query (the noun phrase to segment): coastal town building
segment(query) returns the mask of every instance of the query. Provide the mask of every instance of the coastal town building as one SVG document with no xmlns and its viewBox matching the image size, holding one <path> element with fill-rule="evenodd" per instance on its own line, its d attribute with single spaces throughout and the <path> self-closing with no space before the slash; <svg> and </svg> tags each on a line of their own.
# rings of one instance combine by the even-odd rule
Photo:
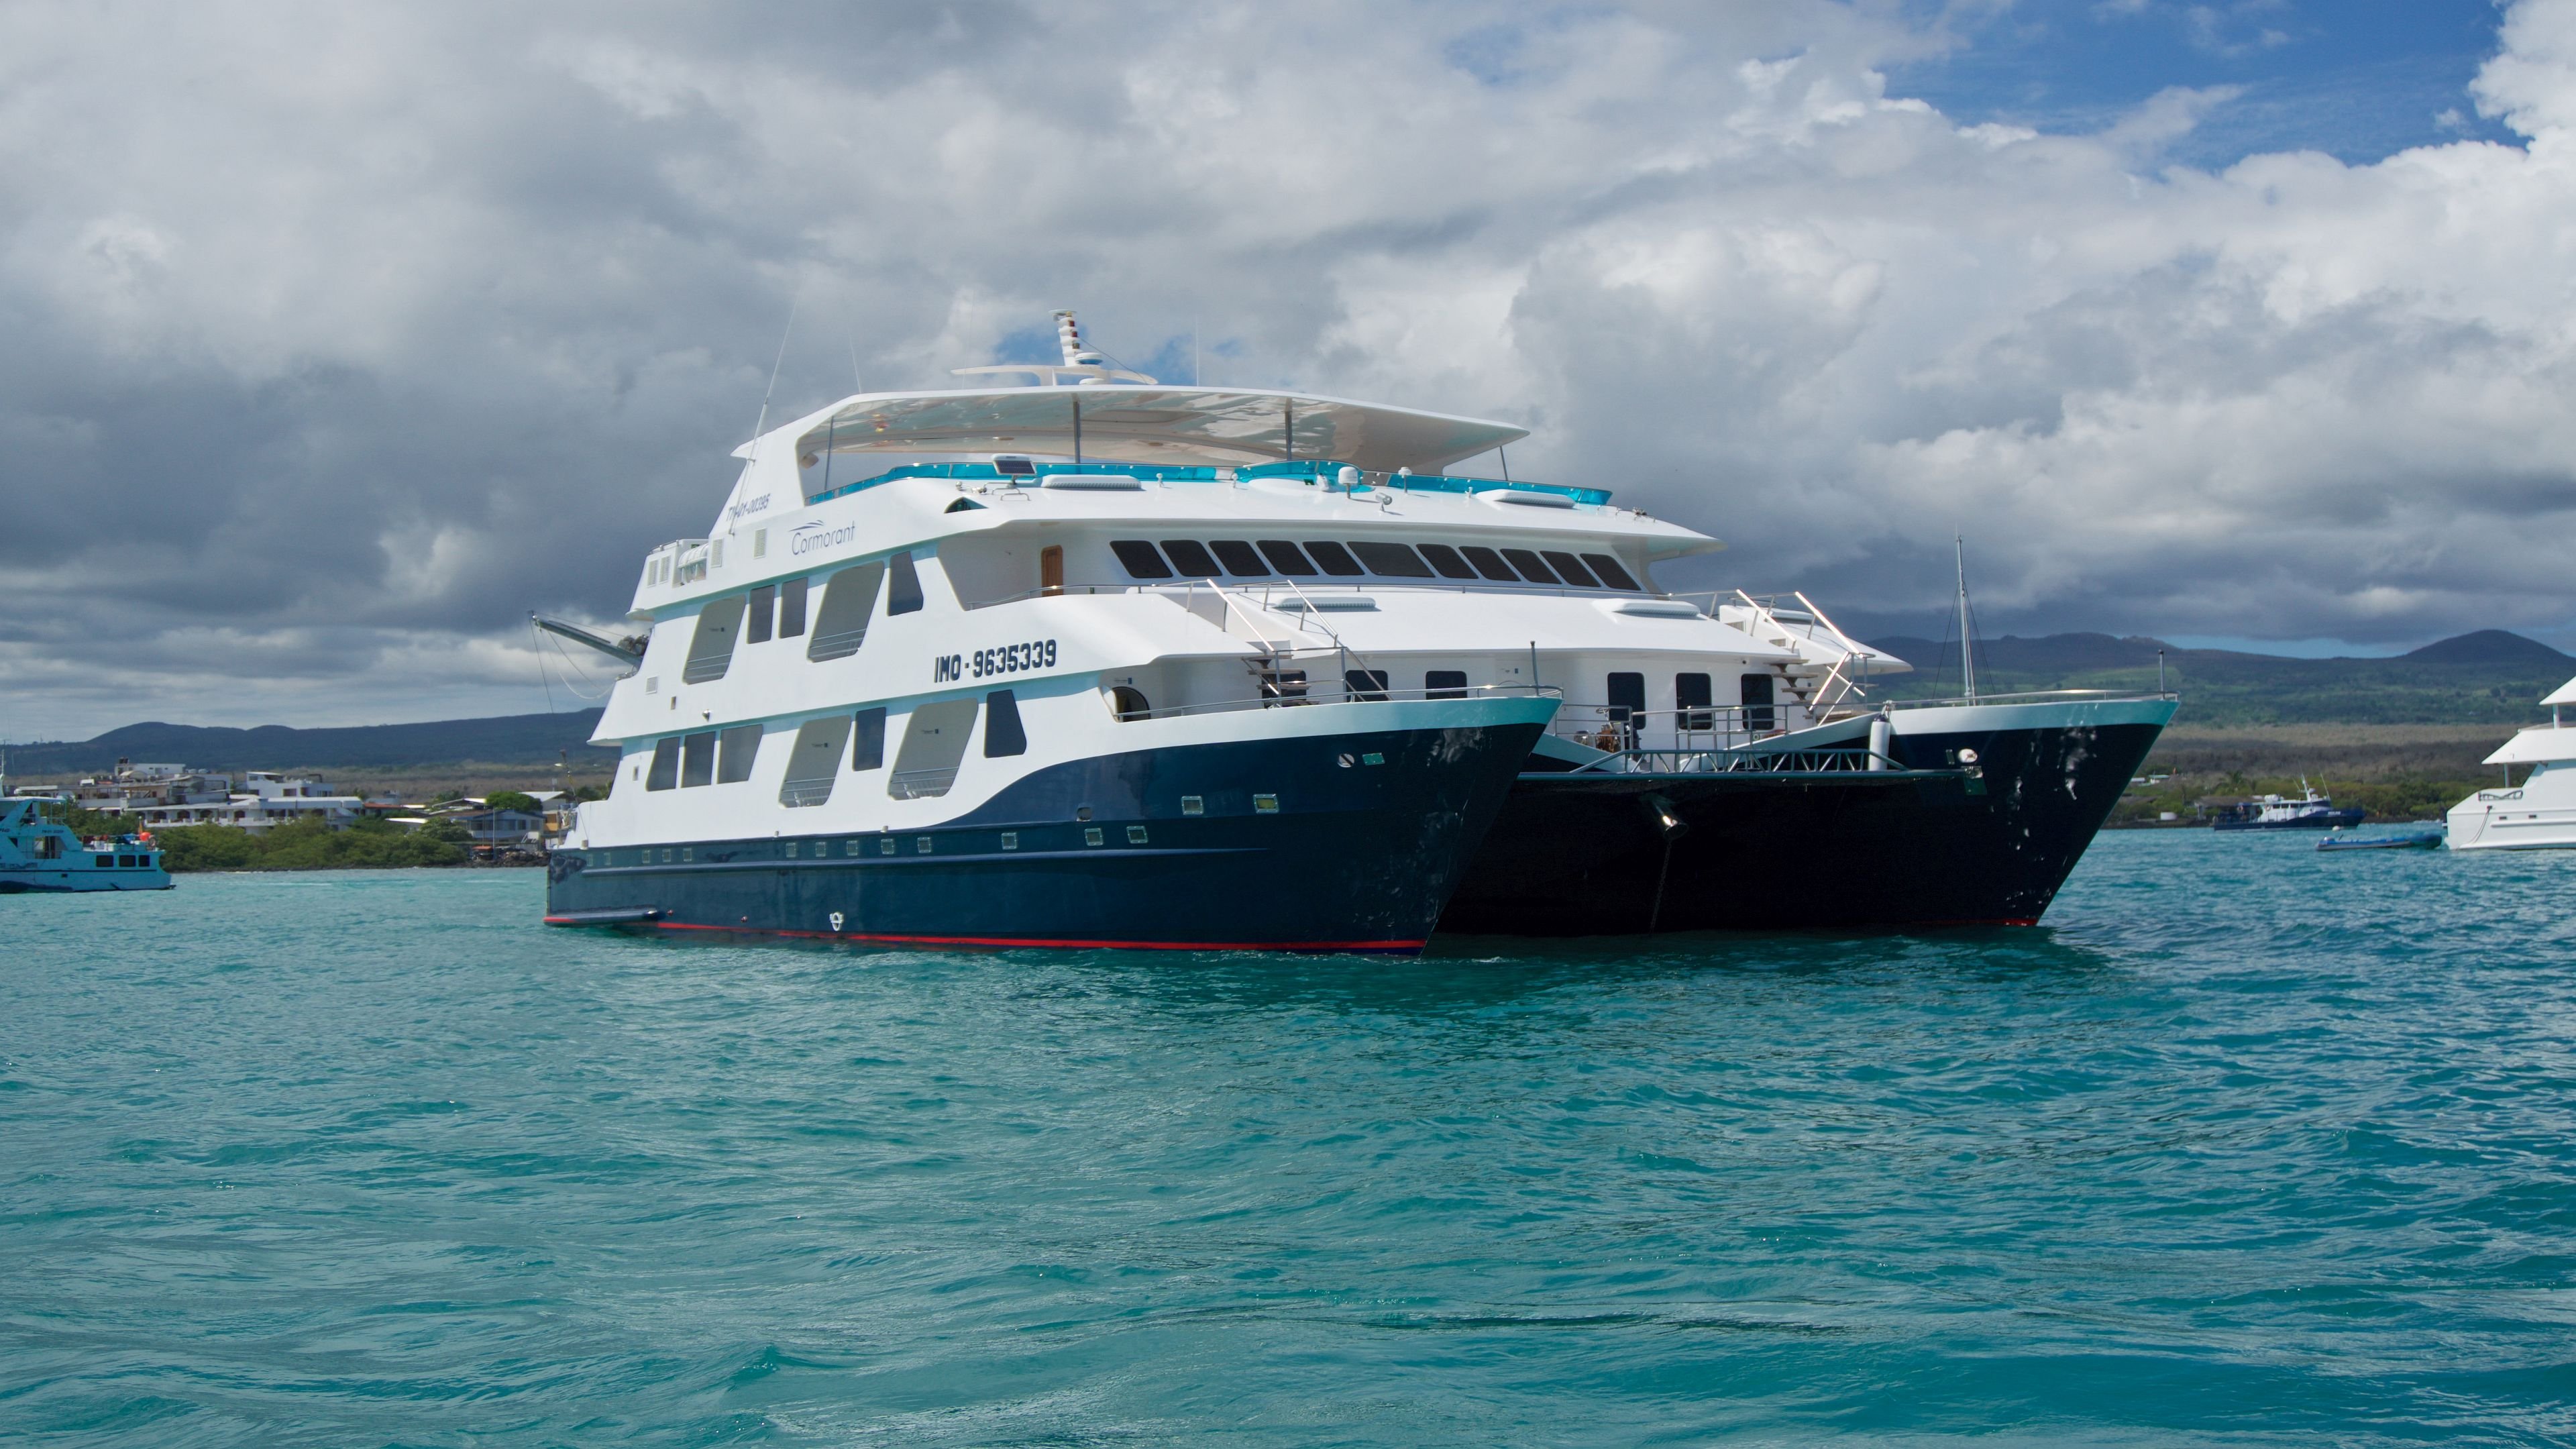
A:
<svg viewBox="0 0 2576 1449">
<path fill-rule="evenodd" d="M 72 803 L 84 810 L 132 818 L 140 830 L 204 824 L 224 825 L 259 832 L 280 824 L 317 818 L 337 830 L 358 820 L 364 801 L 323 782 L 276 772 L 254 771 L 243 774 L 238 790 L 230 776 L 192 770 L 182 764 L 120 762 L 114 772 L 80 780 L 71 790 Z"/>
</svg>

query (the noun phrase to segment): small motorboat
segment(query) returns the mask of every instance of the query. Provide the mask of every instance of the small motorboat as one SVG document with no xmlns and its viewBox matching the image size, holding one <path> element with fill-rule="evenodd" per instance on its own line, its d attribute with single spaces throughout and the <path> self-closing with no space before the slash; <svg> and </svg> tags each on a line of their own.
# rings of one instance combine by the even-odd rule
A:
<svg viewBox="0 0 2576 1449">
<path fill-rule="evenodd" d="M 2441 827 L 2395 835 L 2379 835 L 2363 837 L 2333 836 L 2319 841 L 2317 849 L 2323 851 L 2416 849 L 2440 848 L 2445 842 L 2445 832 Z"/>
</svg>

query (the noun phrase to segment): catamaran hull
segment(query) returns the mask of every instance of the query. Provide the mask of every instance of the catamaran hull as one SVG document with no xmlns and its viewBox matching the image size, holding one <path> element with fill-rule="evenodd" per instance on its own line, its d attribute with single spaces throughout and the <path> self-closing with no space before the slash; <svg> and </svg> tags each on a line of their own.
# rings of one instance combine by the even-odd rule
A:
<svg viewBox="0 0 2576 1449">
<path fill-rule="evenodd" d="M 2168 700 L 2098 705 L 1997 705 L 1900 712 L 1888 754 L 1904 770 L 1649 774 L 1540 773 L 1523 774 L 1439 924 L 1449 932 L 1562 936 L 1718 929 L 1860 928 L 2036 924 L 2173 714 Z"/>
<path fill-rule="evenodd" d="M 687 932 L 731 932 L 898 944 L 1409 953 L 1420 951 L 1541 730 L 1544 717 L 1527 723 L 1338 734 L 1192 745 L 1091 757 L 1037 770 L 960 819 L 927 829 L 558 851 L 550 863 L 548 923 Z"/>
</svg>

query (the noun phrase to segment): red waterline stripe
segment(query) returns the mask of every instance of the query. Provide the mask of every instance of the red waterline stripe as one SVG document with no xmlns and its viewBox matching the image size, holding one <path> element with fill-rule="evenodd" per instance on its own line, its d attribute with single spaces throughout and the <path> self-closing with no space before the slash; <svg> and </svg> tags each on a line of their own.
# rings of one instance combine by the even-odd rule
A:
<svg viewBox="0 0 2576 1449">
<path fill-rule="evenodd" d="M 904 944 L 1083 949 L 1317 951 L 1420 951 L 1427 940 L 1255 942 L 1223 941 L 1194 942 L 913 935 L 773 929 L 659 921 L 604 923 L 549 916 L 543 922 L 552 925 L 617 924 L 645 925 L 654 929 L 723 932 L 841 941 L 865 941 Z"/>
</svg>

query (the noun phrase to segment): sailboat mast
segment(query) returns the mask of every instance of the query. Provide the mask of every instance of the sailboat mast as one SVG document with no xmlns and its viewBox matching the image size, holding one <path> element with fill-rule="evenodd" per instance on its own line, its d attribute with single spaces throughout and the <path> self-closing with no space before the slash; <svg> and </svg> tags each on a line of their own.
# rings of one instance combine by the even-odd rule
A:
<svg viewBox="0 0 2576 1449">
<path fill-rule="evenodd" d="M 1977 696 L 1973 662 L 1970 622 L 1970 609 L 1964 570 L 1964 536 L 1954 535 L 1957 565 L 1957 603 L 1962 657 L 1963 691 L 1967 699 L 1974 700 Z"/>
</svg>

